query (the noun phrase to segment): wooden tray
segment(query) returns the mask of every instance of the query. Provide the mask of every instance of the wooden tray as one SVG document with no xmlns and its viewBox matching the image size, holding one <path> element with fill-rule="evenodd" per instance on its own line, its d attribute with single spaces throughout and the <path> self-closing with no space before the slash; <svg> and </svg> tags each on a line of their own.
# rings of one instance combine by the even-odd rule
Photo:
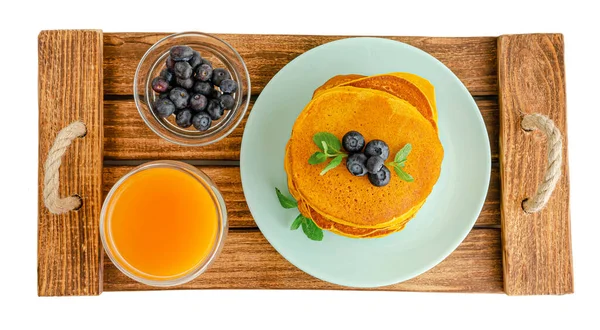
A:
<svg viewBox="0 0 600 330">
<path fill-rule="evenodd" d="M 137 164 L 154 159 L 182 159 L 199 166 L 217 183 L 225 198 L 230 219 L 230 231 L 222 254 L 207 272 L 195 280 L 173 289 L 349 289 L 321 281 L 304 273 L 289 263 L 273 249 L 258 230 L 246 205 L 240 181 L 239 164 L 240 146 L 245 120 L 229 137 L 215 144 L 200 148 L 182 147 L 163 141 L 146 127 L 137 112 L 132 95 L 133 75 L 140 58 L 151 45 L 168 34 L 160 33 L 104 33 L 99 30 L 71 30 L 67 31 L 42 31 L 39 36 L 39 133 L 38 292 L 39 296 L 97 295 L 104 291 L 129 291 L 158 289 L 140 284 L 121 274 L 104 254 L 99 238 L 99 215 L 104 196 L 116 180 Z M 457 250 L 435 268 L 411 280 L 375 290 L 506 293 L 513 295 L 573 293 L 573 285 L 569 217 L 569 184 L 567 150 L 563 39 L 560 33 L 493 37 L 447 38 L 427 37 L 389 37 L 415 46 L 438 58 L 462 80 L 479 106 L 489 134 L 493 162 L 490 186 L 485 204 L 474 228 Z M 248 66 L 252 83 L 252 104 L 272 76 L 291 60 L 311 48 L 344 37 L 332 36 L 241 35 L 218 35 L 239 51 Z M 520 128 L 521 113 L 535 113 L 549 115 L 563 134 L 564 158 L 561 178 L 546 208 L 537 214 L 526 214 L 521 207 L 522 200 L 533 193 L 544 174 L 546 158 L 545 136 L 538 132 L 527 133 Z M 87 136 L 75 141 L 67 151 L 60 169 L 60 196 L 79 194 L 83 202 L 81 209 L 59 215 L 51 214 L 43 204 L 43 165 L 57 132 L 75 120 L 81 120 L 87 125 Z"/>
</svg>

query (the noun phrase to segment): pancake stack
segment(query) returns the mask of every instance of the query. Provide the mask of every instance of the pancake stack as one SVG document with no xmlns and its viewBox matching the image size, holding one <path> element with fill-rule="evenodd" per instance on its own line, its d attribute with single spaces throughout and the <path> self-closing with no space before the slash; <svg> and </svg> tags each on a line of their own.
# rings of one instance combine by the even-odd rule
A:
<svg viewBox="0 0 600 330">
<path fill-rule="evenodd" d="M 296 120 L 287 146 L 284 166 L 287 174 L 289 191 L 298 202 L 299 211 L 306 217 L 311 218 L 318 227 L 344 236 L 356 238 L 370 238 L 381 237 L 402 230 L 419 210 L 432 190 L 439 176 L 443 157 L 443 149 L 438 136 L 437 113 L 433 86 L 425 79 L 409 73 L 392 73 L 366 77 L 358 75 L 343 75 L 333 77 L 316 90 L 311 101 L 304 109 Z M 389 162 L 399 150 L 409 142 L 412 146 L 404 170 L 414 178 L 413 182 L 402 181 L 393 171 L 390 183 L 382 187 L 372 186 L 367 178 L 353 176 L 342 164 L 323 175 L 319 175 L 325 165 L 310 165 L 307 160 L 318 149 L 312 139 L 317 132 L 330 132 L 340 139 L 345 133 L 352 130 L 359 131 L 367 141 L 378 139 L 385 141 L 390 149 Z"/>
</svg>

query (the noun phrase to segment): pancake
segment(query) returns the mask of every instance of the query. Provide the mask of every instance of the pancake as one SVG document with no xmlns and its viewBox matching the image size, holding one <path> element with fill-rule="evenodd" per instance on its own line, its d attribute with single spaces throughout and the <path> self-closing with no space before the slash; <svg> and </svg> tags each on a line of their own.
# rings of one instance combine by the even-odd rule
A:
<svg viewBox="0 0 600 330">
<path fill-rule="evenodd" d="M 315 90 L 313 94 L 313 98 L 318 94 L 321 92 L 348 82 L 359 79 L 364 77 L 366 76 L 355 74 L 348 74 L 346 75 L 337 75 L 333 77 L 328 80 L 322 85 Z"/>
<path fill-rule="evenodd" d="M 425 95 L 431 104 L 435 121 L 437 122 L 438 117 L 437 113 L 437 109 L 434 86 L 428 80 L 421 77 L 415 74 L 404 72 L 396 72 L 392 73 L 388 73 L 391 75 L 402 78 L 408 80 L 417 86 Z"/>
<path fill-rule="evenodd" d="M 363 77 L 356 75 L 344 75 L 336 76 L 330 79 L 323 85 L 316 90 L 313 97 L 325 91 L 338 86 L 349 86 L 363 88 L 368 88 L 386 92 L 401 99 L 405 100 L 415 107 L 437 130 L 437 111 L 435 107 L 435 98 L 433 86 L 426 80 L 416 75 L 408 73 L 392 73 L 388 74 L 378 75 Z M 360 78 L 351 81 L 350 78 L 359 76 Z"/>
<path fill-rule="evenodd" d="M 413 74 L 399 72 L 369 77 L 354 74 L 334 76 L 316 90 L 313 95 L 313 99 L 320 97 L 322 93 L 340 86 L 348 86 L 371 90 L 377 90 L 387 93 L 387 96 L 407 101 L 413 106 L 412 111 L 420 113 L 423 118 L 427 119 L 437 132 L 437 112 L 433 85 L 425 79 Z M 302 214 L 313 220 L 318 227 L 344 236 L 356 238 L 366 238 L 381 237 L 402 230 L 405 226 L 416 214 L 424 203 L 425 199 L 403 214 L 397 216 L 386 222 L 370 225 L 359 225 L 348 223 L 336 216 L 315 208 L 296 188 L 291 164 L 292 157 L 289 151 L 292 144 L 291 138 L 286 149 L 285 167 L 288 174 L 288 185 L 290 192 L 298 201 L 298 208 Z M 391 152 L 392 158 L 395 153 Z"/>
<path fill-rule="evenodd" d="M 337 223 L 323 218 L 323 216 L 313 210 L 310 210 L 309 214 L 317 226 L 321 228 L 343 236 L 355 238 L 372 238 L 385 236 L 403 229 L 408 222 L 412 217 L 398 224 L 388 227 L 379 229 L 359 228 L 343 225 Z"/>
<path fill-rule="evenodd" d="M 416 214 L 424 202 L 419 205 L 401 217 L 396 218 L 393 223 L 384 228 L 358 228 L 338 223 L 336 220 L 320 213 L 311 208 L 301 197 L 296 190 L 293 181 L 288 179 L 288 185 L 290 193 L 297 198 L 299 212 L 305 216 L 312 219 L 315 224 L 322 229 L 330 231 L 339 235 L 355 238 L 371 238 L 380 237 L 402 230 L 405 226 Z"/>
<path fill-rule="evenodd" d="M 314 221 L 316 225 L 322 229 L 328 230 L 340 235 L 357 238 L 360 237 L 380 237 L 402 230 L 409 221 L 415 216 L 418 209 L 413 212 L 411 212 L 409 216 L 393 224 L 383 228 L 358 228 L 341 224 L 330 220 L 321 214 L 308 207 L 307 214 L 310 214 L 310 218 Z"/>
<path fill-rule="evenodd" d="M 315 97 L 296 120 L 288 146 L 285 163 L 291 194 L 298 200 L 301 213 L 310 218 L 320 227 L 348 236 L 359 237 L 381 236 L 402 229 L 407 221 L 414 216 L 429 194 L 439 175 L 443 150 L 436 131 L 431 123 L 411 104 L 387 93 L 372 89 L 342 86 L 315 93 Z M 382 139 L 390 145 L 390 162 L 398 150 L 408 143 L 412 144 L 413 150 L 409 156 L 405 170 L 415 178 L 414 182 L 403 182 L 392 172 L 393 177 L 389 184 L 383 187 L 373 187 L 366 178 L 352 176 L 345 168 L 344 163 L 322 176 L 318 175 L 324 166 L 309 165 L 307 160 L 317 149 L 311 139 L 315 133 L 325 131 L 333 134 L 340 138 L 349 130 L 359 130 L 367 140 Z"/>
</svg>

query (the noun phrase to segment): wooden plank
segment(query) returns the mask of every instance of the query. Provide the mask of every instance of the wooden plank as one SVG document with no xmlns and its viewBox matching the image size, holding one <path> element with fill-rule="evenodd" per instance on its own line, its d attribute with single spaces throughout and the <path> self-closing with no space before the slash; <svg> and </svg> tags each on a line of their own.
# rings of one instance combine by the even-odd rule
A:
<svg viewBox="0 0 600 330">
<path fill-rule="evenodd" d="M 210 160 L 214 159 L 221 160 L 239 160 L 242 136 L 247 119 L 255 100 L 254 97 L 249 105 L 249 110 L 237 128 L 227 137 L 216 143 L 201 147 L 180 146 L 169 142 L 161 138 L 149 129 L 140 116 L 133 100 L 106 100 L 104 110 L 105 114 L 104 135 L 104 159 L 140 159 L 144 160 L 155 159 Z"/>
<path fill-rule="evenodd" d="M 573 292 L 572 257 L 570 235 L 569 192 L 569 179 L 567 149 L 564 56 L 563 36 L 559 34 L 538 34 L 534 35 L 509 35 L 498 38 L 498 57 L 500 97 L 500 158 L 502 193 L 502 221 L 505 291 L 510 295 L 549 294 L 564 294 Z M 521 209 L 523 199 L 534 194 L 544 175 L 547 160 L 546 139 L 540 132 L 526 133 L 520 127 L 522 115 L 528 113 L 541 113 L 551 118 L 563 134 L 563 161 L 562 176 L 547 206 L 540 213 L 528 214 Z"/>
<path fill-rule="evenodd" d="M 264 238 L 259 231 L 230 231 L 221 254 L 207 272 L 191 282 L 171 289 L 351 289 L 345 287 L 334 285 L 317 279 L 303 272 L 285 260 Z M 395 285 L 374 289 L 386 291 L 424 291 L 447 292 L 502 292 L 501 242 L 499 229 L 474 229 L 460 246 L 445 260 L 429 271 L 413 279 Z M 123 274 L 110 262 L 109 258 L 105 258 L 104 291 L 123 291 L 160 290 L 160 288 L 147 286 L 134 281 Z"/>
<path fill-rule="evenodd" d="M 494 227 L 496 228 L 500 226 L 501 217 L 500 204 L 501 197 L 500 174 L 498 163 L 493 163 L 491 168 L 490 179 L 488 190 L 484 204 L 474 227 Z"/>
<path fill-rule="evenodd" d="M 69 31 L 42 31 L 39 36 L 39 162 L 38 199 L 38 296 L 79 295 L 98 295 L 101 291 L 101 259 L 98 226 L 99 215 L 102 203 L 103 119 L 102 31 L 73 30 Z M 60 172 L 60 196 L 79 194 L 83 202 L 81 209 L 58 215 L 51 214 L 43 205 L 43 166 L 48 152 L 59 130 L 76 120 L 82 120 L 88 129 L 85 138 L 75 140 L 64 155 Z"/>
<path fill-rule="evenodd" d="M 246 121 L 254 103 L 253 97 L 245 117 L 237 128 L 226 138 L 214 144 L 199 148 L 180 146 L 163 140 L 149 129 L 142 120 L 138 113 L 133 100 L 125 99 L 105 100 L 104 149 L 105 159 L 117 160 L 121 159 L 137 159 L 141 160 L 160 159 L 207 160 L 239 160 L 242 136 Z M 485 122 L 489 136 L 492 155 L 492 159 L 496 162 L 498 155 L 498 141 L 499 121 L 497 97 L 475 99 Z"/>
<path fill-rule="evenodd" d="M 239 167 L 235 166 L 197 166 L 203 171 L 212 179 L 219 188 L 223 195 L 227 207 L 229 224 L 230 228 L 256 228 L 256 225 L 248 208 L 245 199 L 242 188 Z M 476 223 L 476 227 L 492 227 L 500 225 L 500 187 L 499 168 L 496 166 L 492 168 L 490 184 L 487 197 L 481 213 Z M 103 195 L 105 196 L 117 180 L 135 167 L 133 166 L 105 166 L 103 174 Z"/>
<path fill-rule="evenodd" d="M 462 81 L 473 95 L 497 95 L 496 48 L 496 37 L 467 37 L 451 38 L 429 37 L 384 37 L 408 43 L 433 55 L 451 69 Z M 295 58 L 308 50 L 325 43 L 348 37 L 340 36 L 320 36 L 215 34 L 229 43 L 239 52 L 246 63 L 251 76 L 252 93 L 257 95 L 274 75 L 285 65 Z M 163 33 L 106 33 L 104 37 L 104 69 L 105 77 L 104 86 L 106 94 L 130 95 L 132 91 L 134 73 L 143 54 L 158 40 L 169 34 Z"/>
</svg>

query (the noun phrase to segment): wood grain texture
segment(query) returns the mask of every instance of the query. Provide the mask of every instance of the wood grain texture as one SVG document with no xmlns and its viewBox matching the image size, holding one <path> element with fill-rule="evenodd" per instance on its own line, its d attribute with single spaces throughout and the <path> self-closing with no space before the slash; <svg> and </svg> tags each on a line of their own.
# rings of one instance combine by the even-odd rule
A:
<svg viewBox="0 0 600 330">
<path fill-rule="evenodd" d="M 501 36 L 498 40 L 498 56 L 500 99 L 500 158 L 502 193 L 502 224 L 505 292 L 510 295 L 553 294 L 573 293 L 572 257 L 570 235 L 569 192 L 569 178 L 567 148 L 565 86 L 563 37 L 559 34 L 539 34 L 535 35 L 513 35 Z M 545 209 L 536 214 L 528 214 L 523 211 L 521 203 L 523 199 L 534 194 L 538 184 L 544 176 L 547 160 L 546 139 L 541 132 L 525 133 L 520 126 L 522 115 L 529 113 L 541 113 L 552 119 L 563 135 L 563 161 L 562 176 Z"/>
<path fill-rule="evenodd" d="M 203 171 L 214 181 L 223 195 L 227 208 L 229 224 L 230 228 L 257 228 L 246 203 L 242 188 L 239 167 L 235 166 L 197 166 Z M 478 227 L 495 227 L 500 225 L 500 184 L 499 169 L 496 165 L 492 170 L 489 188 L 487 198 L 475 226 Z M 103 196 L 106 196 L 108 192 L 117 181 L 128 172 L 132 170 L 135 166 L 105 166 L 103 173 Z"/>
<path fill-rule="evenodd" d="M 243 131 L 250 111 L 256 98 L 252 98 L 247 113 L 235 130 L 225 138 L 216 143 L 201 147 L 180 146 L 162 139 L 148 128 L 139 115 L 133 99 L 106 100 L 104 110 L 105 114 L 104 135 L 104 158 L 112 160 L 137 159 L 147 160 L 154 159 L 207 160 L 239 160 Z"/>
<path fill-rule="evenodd" d="M 73 30 L 69 31 L 42 31 L 39 36 L 39 158 L 38 195 L 38 296 L 97 295 L 101 292 L 101 259 L 98 226 L 99 215 L 102 203 L 103 133 L 102 31 Z M 48 152 L 59 130 L 76 120 L 83 120 L 87 129 L 87 136 L 74 142 L 65 153 L 60 171 L 60 196 L 79 194 L 83 202 L 81 209 L 60 215 L 50 214 L 43 204 L 43 166 Z"/>
<path fill-rule="evenodd" d="M 136 159 L 144 160 L 157 159 L 210 160 L 239 160 L 241 143 L 243 132 L 248 116 L 252 109 L 255 98 L 252 98 L 247 114 L 238 127 L 228 136 L 217 143 L 199 148 L 180 146 L 163 140 L 149 129 L 139 116 L 133 99 L 105 99 L 104 115 L 105 119 L 104 130 L 104 153 L 105 159 L 115 160 Z M 477 97 L 476 102 L 480 110 L 488 132 L 493 162 L 498 159 L 498 141 L 499 121 L 498 102 L 496 97 L 487 97 L 483 98 Z"/>
<path fill-rule="evenodd" d="M 497 95 L 496 37 L 473 37 L 451 38 L 429 37 L 385 37 L 413 45 L 433 55 L 451 69 L 461 80 L 473 95 Z M 251 76 L 252 93 L 256 95 L 260 93 L 269 80 L 284 66 L 299 55 L 319 45 L 347 37 L 339 36 L 260 35 L 216 34 L 221 38 L 231 44 L 240 54 L 246 63 Z M 169 34 L 163 33 L 105 33 L 104 38 L 104 86 L 106 94 L 123 95 L 130 95 L 132 91 L 134 73 L 143 54 L 158 40 Z"/>
<path fill-rule="evenodd" d="M 259 231 L 235 231 L 230 231 L 221 254 L 207 272 L 191 282 L 171 289 L 351 289 L 345 287 L 334 285 L 317 279 L 303 272 L 285 260 L 264 238 Z M 474 229 L 457 249 L 445 260 L 429 271 L 413 279 L 395 285 L 374 289 L 388 291 L 424 291 L 447 292 L 502 292 L 501 242 L 499 229 Z M 146 286 L 132 280 L 123 274 L 105 257 L 104 291 L 123 291 L 160 290 L 160 288 Z"/>
</svg>

